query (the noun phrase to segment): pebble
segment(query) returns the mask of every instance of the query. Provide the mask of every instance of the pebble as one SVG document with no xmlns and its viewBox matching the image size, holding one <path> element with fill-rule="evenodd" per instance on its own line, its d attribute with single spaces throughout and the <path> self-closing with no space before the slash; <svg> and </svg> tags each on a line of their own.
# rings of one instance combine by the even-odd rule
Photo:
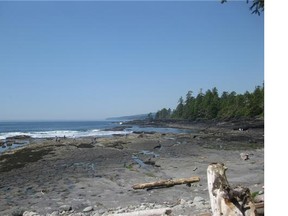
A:
<svg viewBox="0 0 288 216">
<path fill-rule="evenodd" d="M 194 203 L 201 202 L 205 202 L 205 199 L 199 196 L 196 196 L 193 201 Z"/>
<path fill-rule="evenodd" d="M 59 207 L 59 209 L 61 212 L 64 211 L 68 211 L 72 210 L 72 207 L 69 205 L 63 205 Z"/>
<path fill-rule="evenodd" d="M 99 209 L 101 210 L 98 210 L 99 215 L 100 214 L 104 214 L 106 211 L 103 209 Z"/>
<path fill-rule="evenodd" d="M 240 156 L 242 160 L 248 160 L 249 158 L 249 154 L 245 153 L 240 153 Z"/>
<path fill-rule="evenodd" d="M 53 212 L 48 216 L 59 216 L 59 215 L 58 211 L 55 211 Z"/>
<path fill-rule="evenodd" d="M 173 207 L 172 212 L 179 212 L 183 211 L 183 208 L 186 208 L 182 205 L 177 205 Z"/>
<path fill-rule="evenodd" d="M 187 202 L 183 199 L 180 200 L 180 205 L 185 205 L 186 203 Z"/>
<path fill-rule="evenodd" d="M 89 212 L 93 210 L 93 207 L 91 206 L 89 206 L 85 208 L 84 207 L 83 212 Z"/>
<path fill-rule="evenodd" d="M 152 203 L 141 203 L 137 205 L 131 205 L 124 207 L 119 207 L 112 209 L 100 209 L 94 210 L 93 206 L 88 206 L 82 210 L 82 214 L 81 212 L 74 212 L 74 209 L 69 205 L 63 205 L 59 207 L 59 211 L 54 211 L 54 212 L 50 214 L 46 214 L 46 216 L 58 216 L 62 215 L 71 216 L 88 216 L 86 215 L 93 216 L 106 216 L 116 214 L 123 214 L 131 212 L 145 210 L 163 208 L 168 207 L 167 203 L 160 204 Z M 187 208 L 191 210 L 192 208 L 195 209 L 199 209 L 195 211 L 201 211 L 204 209 L 209 209 L 209 205 L 210 204 L 206 203 L 205 199 L 199 196 L 196 196 L 193 201 L 189 199 L 181 199 L 179 200 L 179 204 L 172 207 L 172 212 L 173 212 L 177 215 L 183 214 L 183 212 L 185 216 L 187 212 Z M 26 211 L 28 212 L 24 212 L 23 216 L 40 216 L 40 215 L 34 212 L 30 212 Z"/>
<path fill-rule="evenodd" d="M 40 216 L 40 215 L 34 212 L 25 211 L 23 214 L 23 216 Z"/>
</svg>

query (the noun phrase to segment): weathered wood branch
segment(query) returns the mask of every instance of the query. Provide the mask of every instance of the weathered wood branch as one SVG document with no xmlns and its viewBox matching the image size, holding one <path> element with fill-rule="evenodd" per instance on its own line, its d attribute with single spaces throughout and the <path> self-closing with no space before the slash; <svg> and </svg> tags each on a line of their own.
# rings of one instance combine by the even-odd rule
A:
<svg viewBox="0 0 288 216">
<path fill-rule="evenodd" d="M 197 176 L 193 177 L 187 178 L 171 179 L 167 180 L 162 180 L 154 182 L 146 183 L 136 184 L 131 187 L 134 189 L 149 189 L 161 187 L 170 187 L 175 185 L 184 184 L 190 184 L 195 182 L 199 182 L 200 180 L 201 179 Z"/>
<path fill-rule="evenodd" d="M 234 216 L 257 216 L 256 208 L 253 202 L 250 191 L 248 188 L 241 187 L 231 188 L 227 180 L 225 173 L 227 169 L 224 164 L 218 163 L 213 163 L 208 166 L 207 173 L 208 187 L 209 193 L 212 212 L 212 216 L 221 216 L 225 215 Z"/>
</svg>

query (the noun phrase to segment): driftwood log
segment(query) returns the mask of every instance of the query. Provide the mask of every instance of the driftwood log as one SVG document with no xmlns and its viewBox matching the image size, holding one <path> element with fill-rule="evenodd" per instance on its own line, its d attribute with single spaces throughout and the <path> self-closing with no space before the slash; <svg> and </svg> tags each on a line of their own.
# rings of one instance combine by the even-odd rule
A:
<svg viewBox="0 0 288 216">
<path fill-rule="evenodd" d="M 197 176 L 193 176 L 195 177 L 186 178 L 172 179 L 166 180 L 162 180 L 154 182 L 146 183 L 136 184 L 131 187 L 134 189 L 150 189 L 164 187 L 170 187 L 175 185 L 184 184 L 190 184 L 195 182 L 199 182 L 200 180 L 201 179 Z"/>
<path fill-rule="evenodd" d="M 209 192 L 212 214 L 214 216 L 257 216 L 256 208 L 252 200 L 251 194 L 248 188 L 241 187 L 231 188 L 227 180 L 225 173 L 227 169 L 224 164 L 218 163 L 213 163 L 208 166 L 207 171 L 208 188 Z"/>
</svg>

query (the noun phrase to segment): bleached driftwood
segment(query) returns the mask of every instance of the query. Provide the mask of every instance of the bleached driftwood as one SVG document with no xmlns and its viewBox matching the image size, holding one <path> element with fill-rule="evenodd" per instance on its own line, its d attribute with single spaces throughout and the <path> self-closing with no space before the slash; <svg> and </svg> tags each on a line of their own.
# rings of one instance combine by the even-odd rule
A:
<svg viewBox="0 0 288 216">
<path fill-rule="evenodd" d="M 260 202 L 262 203 L 255 203 L 255 207 L 257 210 L 258 215 L 260 216 L 260 215 L 264 215 L 264 202 Z M 209 212 L 204 212 L 206 213 L 202 212 L 204 213 L 197 214 L 197 216 L 211 216 L 213 215 Z M 260 214 L 259 213 L 260 210 Z M 261 213 L 262 210 L 262 214 Z"/>
<path fill-rule="evenodd" d="M 227 169 L 224 164 L 218 163 L 213 163 L 208 166 L 207 171 L 208 188 L 209 192 L 211 207 L 213 216 L 256 216 L 257 214 L 255 206 L 252 200 L 251 194 L 248 188 L 241 187 L 231 188 L 227 180 L 225 173 Z"/>
<path fill-rule="evenodd" d="M 195 182 L 199 182 L 200 180 L 201 179 L 197 176 L 193 177 L 187 178 L 172 179 L 166 180 L 162 180 L 154 182 L 146 183 L 136 184 L 131 187 L 134 189 L 149 189 L 163 187 L 170 187 L 175 185 L 184 184 L 190 184 Z"/>
<path fill-rule="evenodd" d="M 113 214 L 110 216 L 157 216 L 170 215 L 172 212 L 173 211 L 169 208 L 159 208 L 161 209 L 156 209 L 142 210 L 126 213 Z"/>
</svg>

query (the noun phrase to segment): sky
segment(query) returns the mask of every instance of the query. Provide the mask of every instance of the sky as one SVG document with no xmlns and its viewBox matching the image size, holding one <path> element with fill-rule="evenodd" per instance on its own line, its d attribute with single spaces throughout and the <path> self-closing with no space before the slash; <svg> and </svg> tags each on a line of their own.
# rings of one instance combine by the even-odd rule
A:
<svg viewBox="0 0 288 216">
<path fill-rule="evenodd" d="M 244 1 L 230 2 L 222 4 L 218 1 L 108 1 L 104 2 L 94 1 L 65 1 L 59 2 L 25 1 L 11 2 L 0 0 L 0 120 L 97 120 L 113 117 L 155 112 L 163 108 L 175 109 L 180 96 L 184 97 L 190 89 L 196 96 L 202 88 L 203 92 L 216 86 L 220 95 L 224 91 L 242 93 L 253 90 L 264 82 L 264 15 L 252 15 L 248 4 Z"/>
</svg>

